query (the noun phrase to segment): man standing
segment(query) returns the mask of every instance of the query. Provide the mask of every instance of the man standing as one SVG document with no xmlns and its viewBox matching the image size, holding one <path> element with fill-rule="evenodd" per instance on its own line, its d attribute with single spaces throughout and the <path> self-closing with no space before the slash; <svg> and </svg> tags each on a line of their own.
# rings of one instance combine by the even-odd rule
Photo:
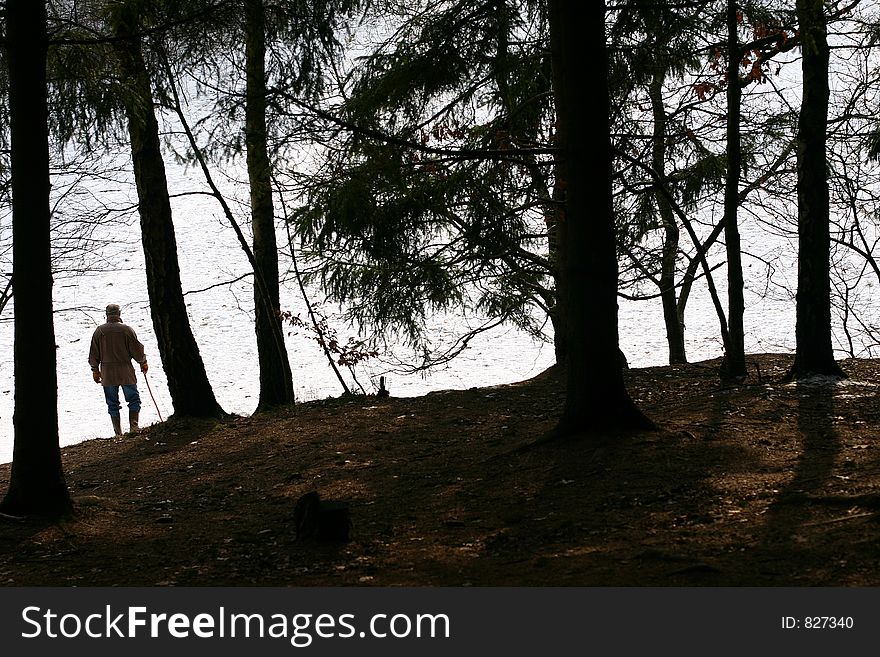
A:
<svg viewBox="0 0 880 657">
<path fill-rule="evenodd" d="M 148 366 L 143 347 L 132 328 L 122 323 L 120 307 L 116 304 L 111 304 L 106 307 L 106 323 L 97 327 L 92 336 L 88 361 L 91 367 L 94 381 L 103 385 L 105 397 L 115 434 L 122 435 L 120 414 L 119 387 L 122 387 L 124 398 L 128 405 L 130 428 L 131 432 L 138 429 L 141 404 L 135 371 L 130 361 L 134 360 L 139 363 L 141 371 L 147 373 Z"/>
</svg>

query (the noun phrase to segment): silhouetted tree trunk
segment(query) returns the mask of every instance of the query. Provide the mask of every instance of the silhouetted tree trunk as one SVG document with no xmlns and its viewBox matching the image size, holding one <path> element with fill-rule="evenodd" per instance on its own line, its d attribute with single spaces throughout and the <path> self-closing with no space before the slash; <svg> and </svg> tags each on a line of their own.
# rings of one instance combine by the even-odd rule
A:
<svg viewBox="0 0 880 657">
<path fill-rule="evenodd" d="M 548 4 L 554 91 L 558 129 L 557 138 L 565 184 L 563 259 L 561 272 L 564 280 L 563 292 L 567 298 L 567 387 L 565 407 L 557 429 L 558 435 L 599 434 L 608 431 L 654 428 L 653 423 L 635 406 L 626 389 L 618 346 L 617 295 L 618 273 L 615 226 L 612 199 L 612 166 L 609 117 L 608 64 L 604 27 L 605 3 L 578 3 L 550 0 Z M 584 112 L 584 90 L 590 90 L 591 113 Z"/>
<path fill-rule="evenodd" d="M 798 205 L 798 287 L 796 297 L 796 356 L 788 377 L 797 378 L 817 374 L 844 377 L 843 373 L 834 358 L 831 336 L 829 194 L 827 176 L 826 146 L 829 93 L 828 73 L 829 57 L 826 22 L 822 0 L 798 0 L 796 4 L 802 47 L 803 90 L 797 137 Z"/>
<path fill-rule="evenodd" d="M 739 191 L 742 158 L 740 129 L 742 89 L 740 85 L 739 72 L 742 55 L 738 40 L 738 16 L 736 0 L 727 0 L 728 51 L 727 56 L 728 83 L 727 88 L 727 169 L 724 202 L 724 228 L 726 247 L 728 278 L 728 339 L 726 343 L 722 370 L 724 378 L 739 379 L 747 375 L 744 350 L 744 286 L 740 237 L 738 223 Z"/>
<path fill-rule="evenodd" d="M 675 284 L 676 265 L 679 251 L 679 241 L 680 233 L 674 212 L 665 194 L 657 194 L 656 198 L 659 212 L 664 228 L 664 236 L 659 283 L 660 293 L 666 330 L 670 364 L 683 363 L 687 362 L 684 339 L 684 325 L 679 308 Z M 652 154 L 652 167 L 661 178 L 665 178 L 665 163 L 667 155 L 667 117 L 662 95 L 663 85 L 666 78 L 664 65 L 657 65 L 649 89 L 653 115 Z"/>
<path fill-rule="evenodd" d="M 64 477 L 59 446 L 57 402 L 56 349 L 53 320 L 50 245 L 50 194 L 46 63 L 47 59 L 46 4 L 32 0 L 9 0 L 6 4 L 6 34 L 9 69 L 9 96 L 13 225 L 14 353 L 15 400 L 14 405 L 14 448 L 10 484 L 0 508 L 6 514 L 59 515 L 71 510 L 71 502 Z"/>
<path fill-rule="evenodd" d="M 260 394 L 257 411 L 278 405 L 294 403 L 294 395 L 291 373 L 281 325 L 278 260 L 271 181 L 271 167 L 267 147 L 266 110 L 265 35 L 265 12 L 262 0 L 247 0 L 245 4 L 246 54 L 246 77 L 247 81 L 245 126 L 247 166 L 249 176 L 254 256 L 258 270 L 254 276 L 261 276 L 265 286 L 265 292 L 255 280 L 254 292 L 255 304 L 255 325 L 259 364 Z"/>
<path fill-rule="evenodd" d="M 555 180 L 553 187 L 552 200 L 560 205 L 555 205 L 545 213 L 548 235 L 548 244 L 549 258 L 554 285 L 553 295 L 554 301 L 550 308 L 549 316 L 554 333 L 554 352 L 556 364 L 561 365 L 566 364 L 569 352 L 567 341 L 568 337 L 565 286 L 565 282 L 561 271 L 562 267 L 562 257 L 560 245 L 565 242 L 565 229 L 564 220 L 565 212 L 562 206 L 564 194 L 561 188 L 561 166 L 557 165 Z"/>
<path fill-rule="evenodd" d="M 529 157 L 527 166 L 531 184 L 536 191 L 538 198 L 544 199 L 543 214 L 547 232 L 548 263 L 553 285 L 535 292 L 545 303 L 553 331 L 554 352 L 557 365 L 563 365 L 567 359 L 565 298 L 560 287 L 565 285 L 560 279 L 560 262 L 559 245 L 564 227 L 559 220 L 565 215 L 561 210 L 561 203 L 564 195 L 560 187 L 560 175 L 549 172 L 535 157 Z M 510 53 L 515 38 L 512 34 L 513 7 L 507 3 L 499 2 L 494 5 L 494 18 L 498 34 L 492 71 L 498 91 L 498 100 L 502 103 L 503 111 L 507 116 L 511 131 L 522 130 L 514 116 L 530 114 L 522 111 L 522 100 L 511 87 L 511 66 L 517 66 Z M 545 118 L 542 113 L 533 113 L 532 120 L 536 122 L 528 128 L 534 134 L 540 134 Z"/>
<path fill-rule="evenodd" d="M 205 368 L 189 324 L 180 278 L 176 242 L 164 163 L 162 156 L 149 74 L 144 61 L 134 13 L 118 7 L 113 20 L 113 29 L 119 40 L 114 44 L 120 67 L 120 72 L 127 86 L 124 99 L 132 152 L 132 159 L 139 202 L 139 211 L 152 319 L 158 347 L 176 415 L 209 417 L 223 415 L 207 377 Z"/>
</svg>

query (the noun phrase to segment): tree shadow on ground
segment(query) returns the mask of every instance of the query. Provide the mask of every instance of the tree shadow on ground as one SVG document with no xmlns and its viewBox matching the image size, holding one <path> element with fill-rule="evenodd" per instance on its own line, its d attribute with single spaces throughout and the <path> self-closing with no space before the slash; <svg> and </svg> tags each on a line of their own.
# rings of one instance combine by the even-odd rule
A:
<svg viewBox="0 0 880 657">
<path fill-rule="evenodd" d="M 587 442 L 560 442 L 521 452 L 517 449 L 549 431 L 560 414 L 565 393 L 555 371 L 515 384 L 434 393 L 416 398 L 361 397 L 310 402 L 269 414 L 204 423 L 170 423 L 108 441 L 92 441 L 62 449 L 68 483 L 79 508 L 75 520 L 48 526 L 0 527 L 0 583 L 7 585 L 351 586 L 506 585 L 529 586 L 675 586 L 880 585 L 880 528 L 876 490 L 880 490 L 880 450 L 873 439 L 880 427 L 875 385 L 836 391 L 833 400 L 795 387 L 762 383 L 721 390 L 713 363 L 632 370 L 627 383 L 635 400 L 664 430 L 616 437 L 601 448 Z M 296 541 L 293 513 L 298 497 L 310 490 L 351 505 L 352 540 L 334 545 Z M 880 380 L 880 361 L 851 363 L 862 381 Z M 764 355 L 761 369 L 769 374 L 786 370 L 790 356 Z M 0 466 L 0 487 L 9 479 L 9 465 Z"/>
</svg>

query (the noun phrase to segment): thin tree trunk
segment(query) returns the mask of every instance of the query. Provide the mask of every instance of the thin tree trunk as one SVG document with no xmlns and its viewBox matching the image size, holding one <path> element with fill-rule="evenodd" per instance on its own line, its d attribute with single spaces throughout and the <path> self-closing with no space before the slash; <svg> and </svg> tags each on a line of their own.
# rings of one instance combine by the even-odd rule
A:
<svg viewBox="0 0 880 657">
<path fill-rule="evenodd" d="M 826 23 L 822 0 L 798 0 L 796 5 L 802 45 L 803 96 L 799 119 L 797 154 L 798 188 L 798 287 L 796 297 L 796 349 L 795 360 L 788 374 L 788 378 L 799 378 L 817 374 L 841 377 L 845 376 L 834 358 L 831 336 L 829 192 L 827 178 L 827 155 L 826 150 L 829 91 L 828 76 L 829 52 Z"/>
<path fill-rule="evenodd" d="M 541 296 L 546 305 L 553 332 L 555 361 L 557 365 L 563 365 L 567 357 L 565 307 L 564 296 L 561 291 L 559 252 L 559 232 L 562 228 L 559 223 L 562 192 L 559 186 L 560 175 L 554 175 L 552 191 L 549 187 L 551 177 L 545 168 L 538 163 L 534 157 L 529 157 L 527 166 L 531 177 L 531 183 L 538 192 L 538 196 L 544 200 L 543 209 L 544 220 L 547 229 L 548 262 L 554 287 Z M 498 34 L 498 38 L 493 69 L 500 99 L 507 114 L 513 116 L 519 111 L 509 87 L 511 63 L 509 49 L 511 41 L 510 7 L 505 2 L 498 2 L 495 6 Z M 535 121 L 541 121 L 543 117 L 538 116 Z"/>
<path fill-rule="evenodd" d="M 175 413 L 180 416 L 215 417 L 225 414 L 216 400 L 208 379 L 203 361 L 190 327 L 181 286 L 176 243 L 165 168 L 160 146 L 157 120 L 155 115 L 150 81 L 135 28 L 129 23 L 130 17 L 117 16 L 113 27 L 120 40 L 115 43 L 121 73 L 128 85 L 125 102 L 139 204 L 139 211 L 153 326 Z"/>
<path fill-rule="evenodd" d="M 604 27 L 604 3 L 578 3 L 550 0 L 548 7 L 554 92 L 557 116 L 560 169 L 564 176 L 565 187 L 563 261 L 561 270 L 567 302 L 568 349 L 566 402 L 556 432 L 560 436 L 599 435 L 612 431 L 655 428 L 635 405 L 626 390 L 618 344 L 617 295 L 618 273 L 615 226 L 612 201 L 612 177 L 607 60 Z M 597 120 L 584 121 L 584 89 L 592 89 L 590 102 Z"/>
<path fill-rule="evenodd" d="M 678 311 L 678 303 L 675 284 L 676 265 L 678 260 L 680 231 L 673 211 L 665 195 L 659 193 L 656 198 L 659 212 L 664 228 L 664 237 L 659 284 L 669 353 L 669 364 L 687 363 L 684 339 L 684 328 L 682 318 Z M 662 98 L 662 90 L 665 77 L 665 70 L 656 70 L 652 80 L 649 91 L 653 111 L 652 166 L 661 180 L 665 179 L 666 139 L 667 116 Z"/>
<path fill-rule="evenodd" d="M 59 443 L 57 401 L 56 349 L 53 320 L 50 233 L 50 188 L 46 65 L 47 59 L 46 4 L 30 0 L 9 0 L 6 4 L 6 32 L 9 67 L 9 96 L 13 222 L 14 356 L 15 397 L 14 404 L 14 448 L 10 484 L 0 508 L 6 514 L 60 516 L 72 508 L 63 472 Z"/>
<path fill-rule="evenodd" d="M 569 353 L 568 344 L 568 326 L 566 306 L 567 298 L 562 270 L 563 265 L 561 247 L 565 240 L 565 231 L 563 202 L 564 198 L 561 181 L 564 175 L 561 161 L 557 161 L 552 194 L 552 204 L 545 212 L 545 217 L 548 233 L 548 253 L 552 276 L 554 282 L 553 301 L 549 314 L 554 333 L 554 352 L 556 365 L 564 365 L 567 361 Z"/>
<path fill-rule="evenodd" d="M 265 293 L 258 284 L 254 288 L 255 310 L 255 326 L 259 364 L 260 392 L 258 411 L 275 406 L 295 402 L 290 366 L 281 328 L 278 256 L 271 182 L 271 164 L 268 156 L 266 119 L 265 40 L 265 14 L 262 0 L 246 0 L 245 7 L 247 88 L 245 134 L 247 150 L 247 167 L 249 176 L 254 256 L 260 275 L 265 283 Z"/>
<path fill-rule="evenodd" d="M 741 137 L 740 130 L 742 89 L 739 83 L 739 73 L 741 54 L 738 38 L 738 23 L 737 4 L 735 0 L 728 0 L 727 9 L 728 42 L 727 131 L 727 169 L 725 189 L 725 222 L 724 227 L 728 275 L 728 337 L 722 371 L 724 378 L 741 379 L 747 376 L 744 349 L 744 286 L 740 237 L 738 223 L 739 189 L 741 174 Z"/>
</svg>

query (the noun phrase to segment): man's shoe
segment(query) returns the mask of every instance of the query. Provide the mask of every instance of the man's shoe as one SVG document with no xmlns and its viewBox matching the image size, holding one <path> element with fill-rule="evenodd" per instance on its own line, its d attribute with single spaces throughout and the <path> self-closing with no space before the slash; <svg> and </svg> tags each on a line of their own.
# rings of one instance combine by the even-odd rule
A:
<svg viewBox="0 0 880 657">
<path fill-rule="evenodd" d="M 111 416 L 111 418 L 115 434 L 116 435 L 122 435 L 121 420 L 120 416 Z"/>
<path fill-rule="evenodd" d="M 130 431 L 133 432 L 139 429 L 139 412 L 129 412 Z"/>
</svg>

